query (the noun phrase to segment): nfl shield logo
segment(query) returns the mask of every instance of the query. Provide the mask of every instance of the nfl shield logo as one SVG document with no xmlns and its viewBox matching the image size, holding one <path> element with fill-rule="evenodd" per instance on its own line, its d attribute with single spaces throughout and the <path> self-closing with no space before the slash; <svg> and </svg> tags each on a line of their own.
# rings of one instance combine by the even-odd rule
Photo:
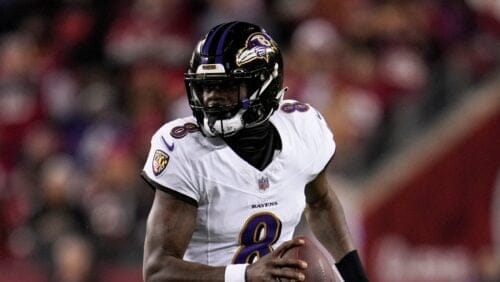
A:
<svg viewBox="0 0 500 282">
<path fill-rule="evenodd" d="M 262 192 L 265 192 L 269 187 L 269 181 L 268 177 L 261 177 L 258 181 L 259 190 Z"/>
</svg>

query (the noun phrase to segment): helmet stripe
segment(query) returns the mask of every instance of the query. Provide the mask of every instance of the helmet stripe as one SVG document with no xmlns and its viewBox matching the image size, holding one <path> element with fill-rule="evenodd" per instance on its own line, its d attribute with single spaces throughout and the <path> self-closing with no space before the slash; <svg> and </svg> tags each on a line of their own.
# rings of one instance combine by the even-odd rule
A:
<svg viewBox="0 0 500 282">
<path fill-rule="evenodd" d="M 203 55 L 208 55 L 209 53 L 210 46 L 212 42 L 213 39 L 217 33 L 222 27 L 226 25 L 227 24 L 222 24 L 217 27 L 216 27 L 214 31 L 209 33 L 207 38 L 205 41 L 202 52 Z"/>
<path fill-rule="evenodd" d="M 225 29 L 220 39 L 219 40 L 216 51 L 216 63 L 222 63 L 223 51 L 223 49 L 226 37 L 229 31 L 232 27 L 238 23 L 239 22 L 233 22 Z"/>
</svg>

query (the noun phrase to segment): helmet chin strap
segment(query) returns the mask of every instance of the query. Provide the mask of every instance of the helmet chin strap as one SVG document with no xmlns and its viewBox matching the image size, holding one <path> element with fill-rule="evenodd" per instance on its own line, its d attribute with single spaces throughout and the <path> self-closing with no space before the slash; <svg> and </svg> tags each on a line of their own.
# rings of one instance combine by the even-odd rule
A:
<svg viewBox="0 0 500 282">
<path fill-rule="evenodd" d="M 282 88 L 279 92 L 278 90 L 276 97 L 275 95 L 275 99 L 277 99 L 279 101 L 278 104 L 281 104 L 282 99 L 283 101 L 284 94 L 287 90 L 288 92 L 288 87 L 286 87 Z"/>
<path fill-rule="evenodd" d="M 213 137 L 218 135 L 223 136 L 229 136 L 235 133 L 244 127 L 243 120 L 242 118 L 243 114 L 246 110 L 241 108 L 234 116 L 228 119 L 224 119 L 218 120 L 212 117 L 205 116 L 203 120 L 203 130 L 206 135 Z"/>
</svg>

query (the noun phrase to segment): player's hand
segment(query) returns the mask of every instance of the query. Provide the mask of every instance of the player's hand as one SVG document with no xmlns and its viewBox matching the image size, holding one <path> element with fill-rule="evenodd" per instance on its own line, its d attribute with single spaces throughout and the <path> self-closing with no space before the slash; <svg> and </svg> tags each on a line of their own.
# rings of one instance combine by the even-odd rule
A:
<svg viewBox="0 0 500 282">
<path fill-rule="evenodd" d="M 290 280 L 303 281 L 305 278 L 304 274 L 299 270 L 307 269 L 307 263 L 301 260 L 288 258 L 280 258 L 287 250 L 305 244 L 304 240 L 296 238 L 285 242 L 272 252 L 260 258 L 254 263 L 249 265 L 246 270 L 246 281 L 249 282 L 272 281 L 280 281 Z"/>
</svg>

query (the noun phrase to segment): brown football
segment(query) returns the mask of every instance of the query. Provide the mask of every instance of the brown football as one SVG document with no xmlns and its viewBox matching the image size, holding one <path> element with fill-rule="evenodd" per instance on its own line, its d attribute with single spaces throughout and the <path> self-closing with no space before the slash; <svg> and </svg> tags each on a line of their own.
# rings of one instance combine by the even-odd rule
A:
<svg viewBox="0 0 500 282">
<path fill-rule="evenodd" d="M 305 281 L 310 282 L 324 282 L 341 281 L 335 271 L 334 271 L 329 259 L 327 257 L 316 244 L 309 238 L 305 236 L 300 236 L 300 238 L 304 239 L 305 243 L 304 245 L 292 248 L 285 252 L 282 257 L 299 259 L 307 262 L 309 267 L 304 271 L 305 277 Z"/>
</svg>

